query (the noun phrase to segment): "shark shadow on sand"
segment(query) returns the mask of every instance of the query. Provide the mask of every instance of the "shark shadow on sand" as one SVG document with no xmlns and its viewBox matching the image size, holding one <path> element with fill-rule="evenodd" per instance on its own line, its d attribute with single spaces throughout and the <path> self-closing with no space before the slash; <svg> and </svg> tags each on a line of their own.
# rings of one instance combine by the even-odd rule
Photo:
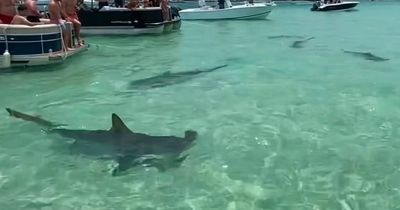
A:
<svg viewBox="0 0 400 210">
<path fill-rule="evenodd" d="M 294 41 L 290 47 L 293 48 L 301 48 L 305 47 L 302 45 L 313 39 L 315 39 L 315 37 L 309 37 L 309 38 L 301 40 L 295 41 Z"/>
<path fill-rule="evenodd" d="M 112 127 L 108 130 L 78 130 L 59 128 L 59 125 L 43 119 L 6 108 L 7 112 L 13 117 L 32 122 L 46 128 L 49 133 L 55 133 L 61 136 L 76 140 L 71 145 L 71 150 L 76 153 L 90 156 L 93 155 L 102 157 L 102 159 L 115 159 L 119 165 L 112 170 L 112 176 L 120 175 L 123 172 L 133 167 L 141 165 L 147 167 L 155 167 L 160 171 L 164 171 L 170 168 L 179 167 L 184 160 L 189 156 L 181 154 L 194 145 L 194 141 L 197 137 L 197 132 L 190 130 L 185 131 L 184 137 L 168 136 L 153 136 L 141 133 L 137 133 L 130 130 L 116 114 L 112 113 Z"/>
<path fill-rule="evenodd" d="M 158 75 L 151 77 L 148 78 L 131 81 L 129 84 L 129 89 L 146 89 L 159 88 L 173 85 L 183 83 L 201 75 L 215 71 L 222 68 L 226 67 L 228 65 L 222 65 L 216 67 L 204 70 L 197 70 L 181 72 L 172 73 L 168 71 Z"/>
<path fill-rule="evenodd" d="M 390 60 L 391 59 L 380 57 L 375 55 L 370 52 L 364 52 L 350 51 L 341 49 L 345 53 L 364 58 L 366 60 L 374 61 L 377 62 L 381 62 Z"/>
</svg>

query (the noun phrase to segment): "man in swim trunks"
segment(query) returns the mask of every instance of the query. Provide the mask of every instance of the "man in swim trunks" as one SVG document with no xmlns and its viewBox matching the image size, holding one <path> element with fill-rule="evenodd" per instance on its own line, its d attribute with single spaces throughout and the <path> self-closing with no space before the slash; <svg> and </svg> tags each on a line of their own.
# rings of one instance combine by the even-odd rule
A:
<svg viewBox="0 0 400 210">
<path fill-rule="evenodd" d="M 61 18 L 66 16 L 63 12 L 61 2 L 61 0 L 50 0 L 48 7 L 49 8 L 50 18 L 50 23 L 59 25 L 62 29 L 63 32 L 64 46 L 66 50 L 71 50 L 73 49 L 69 48 L 70 44 L 70 32 L 66 27 L 66 21 Z"/>
<path fill-rule="evenodd" d="M 77 12 L 77 4 L 78 4 L 77 0 L 62 0 L 63 6 L 64 11 L 67 16 L 66 20 L 70 22 L 72 22 L 77 40 L 79 46 L 83 44 L 81 38 L 80 33 L 81 21 L 80 23 L 76 10 Z"/>
<path fill-rule="evenodd" d="M 16 4 L 15 0 L 0 0 L 0 20 L 2 23 L 3 24 L 19 24 L 24 25 L 33 26 L 34 24 L 27 20 L 23 17 L 19 15 L 17 15 Z"/>
</svg>

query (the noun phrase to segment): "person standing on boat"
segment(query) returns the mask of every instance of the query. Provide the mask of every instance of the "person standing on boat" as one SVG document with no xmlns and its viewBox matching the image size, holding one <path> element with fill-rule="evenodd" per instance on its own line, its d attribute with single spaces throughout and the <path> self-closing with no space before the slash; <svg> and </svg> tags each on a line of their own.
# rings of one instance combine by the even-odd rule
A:
<svg viewBox="0 0 400 210">
<path fill-rule="evenodd" d="M 171 20 L 170 16 L 169 7 L 169 0 L 161 0 L 161 7 L 163 15 L 164 21 L 169 21 Z"/>
<path fill-rule="evenodd" d="M 16 5 L 16 4 L 15 0 L 0 0 L 0 20 L 2 24 L 16 24 L 32 26 L 35 25 L 29 21 L 25 18 L 17 14 Z"/>
<path fill-rule="evenodd" d="M 48 7 L 49 8 L 50 18 L 50 23 L 59 25 L 61 27 L 63 35 L 64 44 L 64 48 L 67 50 L 71 50 L 73 49 L 69 48 L 70 44 L 70 32 L 67 28 L 66 25 L 66 21 L 61 18 L 65 17 L 64 18 L 66 17 L 65 13 L 63 13 L 62 4 L 61 0 L 50 0 Z"/>
<path fill-rule="evenodd" d="M 219 9 L 224 9 L 225 7 L 225 0 L 218 0 Z"/>
<path fill-rule="evenodd" d="M 98 4 L 99 10 L 101 9 L 105 6 L 109 6 L 108 0 L 98 0 Z"/>
<path fill-rule="evenodd" d="M 81 38 L 80 33 L 81 23 L 79 20 L 77 13 L 77 7 L 78 3 L 77 0 L 62 0 L 64 12 L 67 15 L 66 20 L 72 23 L 75 31 L 75 35 L 77 39 L 78 45 L 80 46 L 83 44 Z"/>
</svg>

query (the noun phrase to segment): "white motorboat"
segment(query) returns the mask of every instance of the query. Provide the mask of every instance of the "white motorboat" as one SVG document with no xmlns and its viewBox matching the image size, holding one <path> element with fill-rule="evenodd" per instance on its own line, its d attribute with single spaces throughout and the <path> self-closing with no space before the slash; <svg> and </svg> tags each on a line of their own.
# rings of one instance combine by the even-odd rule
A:
<svg viewBox="0 0 400 210">
<path fill-rule="evenodd" d="M 333 3 L 326 0 L 324 1 L 318 1 L 314 3 L 311 9 L 311 11 L 323 11 L 342 10 L 346 10 L 351 9 L 358 5 L 360 3 L 357 1 L 348 1 L 334 0 Z"/>
<path fill-rule="evenodd" d="M 249 3 L 247 2 L 244 4 L 232 6 L 231 1 L 227 0 L 225 2 L 226 7 L 222 8 L 218 8 L 212 7 L 205 5 L 204 1 L 199 3 L 200 7 L 198 8 L 194 8 L 186 9 L 179 11 L 182 20 L 216 20 L 239 19 L 265 19 L 268 14 L 272 11 L 272 8 L 277 5 L 273 2 L 269 3 Z"/>
</svg>

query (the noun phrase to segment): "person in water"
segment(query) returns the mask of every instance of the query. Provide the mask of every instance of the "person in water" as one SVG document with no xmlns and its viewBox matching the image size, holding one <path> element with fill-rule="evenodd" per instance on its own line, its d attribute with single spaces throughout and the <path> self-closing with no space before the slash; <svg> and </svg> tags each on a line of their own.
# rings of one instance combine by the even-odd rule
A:
<svg viewBox="0 0 400 210">
<path fill-rule="evenodd" d="M 0 20 L 2 24 L 16 24 L 32 26 L 36 24 L 34 24 L 32 23 L 25 18 L 17 14 L 16 4 L 15 0 L 0 0 Z"/>
<path fill-rule="evenodd" d="M 77 13 L 77 6 L 78 4 L 77 0 L 62 0 L 62 4 L 64 12 L 67 15 L 66 20 L 72 23 L 75 31 L 75 35 L 77 39 L 78 45 L 80 46 L 83 44 L 80 33 L 81 23 L 79 20 Z"/>
<path fill-rule="evenodd" d="M 66 25 L 66 21 L 61 18 L 66 17 L 65 13 L 63 13 L 62 4 L 61 5 L 61 0 L 50 0 L 48 7 L 49 8 L 50 18 L 50 23 L 59 25 L 61 28 L 63 32 L 64 48 L 67 50 L 71 50 L 73 49 L 69 48 L 70 44 L 70 31 L 67 29 Z"/>
</svg>

